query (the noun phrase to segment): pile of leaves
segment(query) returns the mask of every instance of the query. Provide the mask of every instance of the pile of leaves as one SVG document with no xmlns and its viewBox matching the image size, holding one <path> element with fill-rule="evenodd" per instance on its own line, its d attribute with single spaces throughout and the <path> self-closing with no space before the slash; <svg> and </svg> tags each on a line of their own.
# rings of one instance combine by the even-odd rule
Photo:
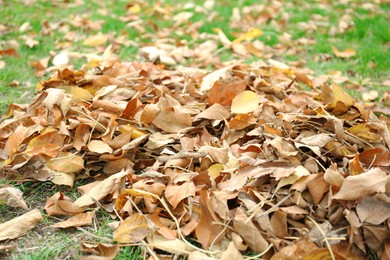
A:
<svg viewBox="0 0 390 260">
<path fill-rule="evenodd" d="M 67 220 L 54 224 L 54 228 L 78 227 L 91 224 L 97 210 L 107 211 L 115 219 L 111 224 L 113 239 L 111 244 L 82 243 L 82 251 L 112 259 L 122 245 L 139 245 L 151 257 L 162 259 L 179 254 L 193 259 L 252 259 L 260 257 L 276 259 L 326 259 L 359 259 L 375 254 L 383 259 L 390 257 L 389 224 L 390 120 L 355 100 L 336 84 L 320 78 L 310 78 L 303 72 L 274 61 L 267 63 L 259 62 L 249 65 L 231 63 L 212 72 L 188 67 L 170 68 L 158 63 L 122 62 L 118 60 L 105 60 L 97 67 L 75 71 L 68 68 L 61 69 L 53 76 L 37 85 L 38 92 L 29 105 L 11 105 L 0 127 L 0 150 L 2 177 L 11 180 L 25 180 L 50 181 L 58 185 L 73 186 L 76 180 L 83 179 L 89 183 L 78 188 L 82 195 L 75 202 L 60 191 L 48 199 L 44 209 L 48 215 L 69 216 Z M 0 225 L 0 240 L 9 241 L 31 230 L 42 218 L 40 210 L 34 210 Z M 0 187 L 0 198 L 12 205 L 26 208 L 19 191 L 10 185 Z"/>
</svg>

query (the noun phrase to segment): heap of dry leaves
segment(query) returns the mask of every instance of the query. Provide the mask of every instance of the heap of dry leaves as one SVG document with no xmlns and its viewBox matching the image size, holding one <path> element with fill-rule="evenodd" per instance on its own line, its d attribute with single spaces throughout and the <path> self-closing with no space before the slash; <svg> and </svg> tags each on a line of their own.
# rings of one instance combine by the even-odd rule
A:
<svg viewBox="0 0 390 260">
<path fill-rule="evenodd" d="M 0 127 L 0 152 L 3 178 L 12 179 L 29 179 L 70 186 L 78 179 L 90 180 L 89 184 L 79 187 L 81 195 L 75 202 L 61 192 L 48 199 L 45 209 L 48 215 L 64 215 L 70 218 L 53 226 L 57 228 L 77 227 L 90 224 L 97 210 L 106 210 L 117 220 L 112 223 L 113 244 L 82 244 L 83 251 L 112 258 L 118 251 L 118 245 L 139 245 L 152 257 L 160 258 L 181 255 L 194 259 L 236 259 L 261 257 L 276 259 L 360 259 L 373 252 L 384 258 L 390 257 L 389 224 L 390 122 L 388 118 L 376 115 L 345 92 L 340 86 L 320 79 L 310 78 L 300 70 L 296 70 L 274 61 L 249 65 L 231 64 L 210 73 L 199 69 L 179 67 L 173 71 L 161 64 L 109 60 L 92 69 L 76 71 L 62 69 L 49 79 L 38 84 L 38 93 L 29 105 L 12 105 Z M 37 208 L 27 214 L 0 225 L 0 240 L 12 239 L 32 229 L 43 218 Z M 0 196 L 25 208 L 16 189 L 9 185 L 0 188 Z M 298 85 L 304 86 L 311 91 L 304 91 Z"/>
</svg>

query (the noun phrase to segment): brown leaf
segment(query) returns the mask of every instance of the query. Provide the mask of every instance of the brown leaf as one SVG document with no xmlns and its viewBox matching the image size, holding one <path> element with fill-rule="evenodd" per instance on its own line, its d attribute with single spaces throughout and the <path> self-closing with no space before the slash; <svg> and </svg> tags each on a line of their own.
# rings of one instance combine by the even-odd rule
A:
<svg viewBox="0 0 390 260">
<path fill-rule="evenodd" d="M 201 209 L 200 218 L 197 226 L 195 230 L 195 234 L 198 240 L 202 245 L 203 249 L 208 249 L 212 243 L 216 244 L 224 237 L 221 231 L 223 231 L 223 226 L 213 223 L 214 220 L 207 206 L 207 194 L 205 191 L 201 191 L 201 195 L 200 202 Z"/>
<path fill-rule="evenodd" d="M 120 249 L 119 245 L 113 245 L 101 243 L 92 243 L 82 242 L 80 246 L 80 250 L 83 252 L 92 254 L 93 256 L 94 257 L 98 256 L 103 257 L 105 257 L 105 260 L 114 259 L 115 256 L 119 253 Z M 93 258 L 96 259 L 100 259 L 102 258 Z"/>
<path fill-rule="evenodd" d="M 76 214 L 84 212 L 84 209 L 74 204 L 74 203 L 71 199 L 60 192 L 58 192 L 48 199 L 46 203 L 44 208 L 46 212 L 47 212 L 49 216 L 58 215 L 64 215 L 69 216 L 76 215 Z"/>
<path fill-rule="evenodd" d="M 287 213 L 283 211 L 279 210 L 278 210 L 274 212 L 270 220 L 274 234 L 278 237 L 283 238 L 288 235 L 287 224 Z"/>
<path fill-rule="evenodd" d="M 51 225 L 51 227 L 58 228 L 63 228 L 78 227 L 92 225 L 92 221 L 95 215 L 95 210 L 92 211 L 84 213 L 80 213 L 70 218 L 65 221 L 60 222 L 53 225 Z"/>
<path fill-rule="evenodd" d="M 234 98 L 239 94 L 245 90 L 246 86 L 244 82 L 240 80 L 238 81 L 216 81 L 211 89 L 208 93 L 208 104 L 211 105 L 215 104 L 219 104 L 223 106 L 229 106 L 231 105 Z"/>
<path fill-rule="evenodd" d="M 327 105 L 326 107 L 327 109 L 331 109 L 334 114 L 338 115 L 343 114 L 355 103 L 354 99 L 339 86 L 336 84 L 332 83 L 332 86 L 326 85 L 322 88 L 322 97 L 324 101 Z"/>
<path fill-rule="evenodd" d="M 375 193 L 384 193 L 386 190 L 386 183 L 388 182 L 389 176 L 379 168 L 373 168 L 366 172 L 358 175 L 352 176 L 348 176 L 344 181 L 340 189 L 333 197 L 333 199 L 348 200 L 359 200 L 363 198 L 368 195 Z"/>
<path fill-rule="evenodd" d="M 1 186 L 0 187 L 0 200 L 1 202 L 5 201 L 6 205 L 13 207 L 19 207 L 24 209 L 29 210 L 29 209 L 22 196 L 24 194 L 19 189 L 10 185 L 3 185 Z M 0 203 L 0 204 L 4 204 L 2 203 Z"/>
<path fill-rule="evenodd" d="M 4 148 L 4 151 L 8 158 L 12 158 L 12 157 L 18 150 L 20 144 L 22 144 L 22 143 L 28 135 L 29 130 L 28 128 L 23 126 L 24 125 L 19 125 L 11 135 L 9 136 Z"/>
<path fill-rule="evenodd" d="M 195 121 L 199 119 L 203 119 L 216 120 L 222 120 L 226 119 L 230 117 L 230 113 L 228 109 L 227 109 L 223 106 L 220 104 L 216 103 L 214 104 L 203 111 L 197 115 L 194 119 Z"/>
<path fill-rule="evenodd" d="M 364 222 L 376 225 L 380 224 L 389 218 L 390 218 L 390 205 L 389 201 L 385 201 L 372 197 L 366 197 L 356 205 L 356 212 L 359 218 L 362 223 Z"/>
<path fill-rule="evenodd" d="M 42 220 L 43 220 L 43 217 L 38 209 L 33 210 L 13 219 L 10 220 L 4 223 L 0 224 L 0 241 L 1 241 L 8 239 L 14 239 L 19 237 L 25 234 L 34 228 L 36 224 Z"/>
<path fill-rule="evenodd" d="M 368 166 L 372 165 L 373 166 L 390 166 L 390 152 L 389 150 L 385 150 L 381 148 L 374 148 L 366 150 L 359 154 L 359 158 L 360 162 L 361 162 Z"/>
<path fill-rule="evenodd" d="M 58 155 L 60 148 L 63 146 L 64 138 L 66 138 L 57 131 L 51 131 L 44 134 L 38 136 L 32 139 L 29 143 L 27 147 L 25 152 L 30 156 L 36 155 L 40 155 L 40 154 L 49 156 L 50 157 L 55 157 Z"/>
<path fill-rule="evenodd" d="M 268 247 L 268 243 L 263 237 L 263 236 L 257 228 L 253 223 L 252 221 L 247 222 L 248 217 L 245 213 L 241 208 L 237 208 L 236 211 L 234 218 L 233 223 L 234 230 L 238 233 L 249 246 L 251 250 L 252 251 L 256 253 L 260 253 L 264 251 Z"/>
<path fill-rule="evenodd" d="M 166 197 L 168 201 L 173 207 L 174 208 L 176 208 L 179 203 L 186 198 L 191 196 L 195 196 L 195 186 L 193 182 L 191 180 L 180 185 L 174 184 L 170 184 L 166 187 L 165 194 Z"/>
<path fill-rule="evenodd" d="M 146 217 L 138 213 L 134 213 L 123 221 L 120 224 L 116 230 L 114 231 L 113 236 L 114 241 L 121 243 L 136 243 L 144 239 L 148 235 L 154 232 L 154 226 L 153 222 L 149 221 Z"/>
</svg>

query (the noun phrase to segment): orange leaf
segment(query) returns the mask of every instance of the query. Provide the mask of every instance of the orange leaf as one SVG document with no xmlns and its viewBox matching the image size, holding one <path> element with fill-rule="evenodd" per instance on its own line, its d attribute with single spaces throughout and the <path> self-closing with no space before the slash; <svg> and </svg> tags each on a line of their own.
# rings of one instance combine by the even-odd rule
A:
<svg viewBox="0 0 390 260">
<path fill-rule="evenodd" d="M 360 162 L 361 162 L 368 166 L 372 165 L 375 166 L 390 166 L 390 154 L 389 150 L 384 150 L 381 148 L 372 148 L 374 149 L 370 149 L 366 150 L 359 154 L 359 158 Z"/>
<path fill-rule="evenodd" d="M 84 213 L 80 213 L 70 218 L 65 221 L 60 222 L 53 225 L 51 225 L 51 227 L 60 228 L 81 227 L 82 226 L 92 225 L 92 221 L 94 216 L 95 216 L 95 210 L 92 211 Z"/>
<path fill-rule="evenodd" d="M 356 51 L 354 49 L 348 48 L 343 51 L 338 50 L 336 47 L 332 46 L 332 50 L 335 55 L 336 56 L 342 58 L 347 58 L 352 57 L 356 55 Z"/>
</svg>

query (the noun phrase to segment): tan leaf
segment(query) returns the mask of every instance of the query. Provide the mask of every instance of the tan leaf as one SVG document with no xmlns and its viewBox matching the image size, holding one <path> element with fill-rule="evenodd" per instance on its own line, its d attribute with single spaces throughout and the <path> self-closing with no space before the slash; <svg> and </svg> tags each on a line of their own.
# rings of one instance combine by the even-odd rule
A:
<svg viewBox="0 0 390 260">
<path fill-rule="evenodd" d="M 81 148 L 87 144 L 89 136 L 90 136 L 90 128 L 88 125 L 84 124 L 81 124 L 76 128 L 75 132 L 75 136 L 73 141 L 73 145 L 77 150 L 81 150 Z"/>
<path fill-rule="evenodd" d="M 49 168 L 56 171 L 67 173 L 76 173 L 84 169 L 84 161 L 82 157 L 68 152 L 60 152 L 57 156 L 56 158 L 52 158 L 47 160 L 46 163 Z"/>
<path fill-rule="evenodd" d="M 272 229 L 275 235 L 280 238 L 283 238 L 288 235 L 288 232 L 287 227 L 288 229 L 287 222 L 287 212 L 285 212 L 281 210 L 276 210 L 273 214 L 270 220 L 271 226 L 272 224 Z"/>
<path fill-rule="evenodd" d="M 249 246 L 251 250 L 252 251 L 256 253 L 260 253 L 265 250 L 268 246 L 268 242 L 263 238 L 263 236 L 257 228 L 253 223 L 252 221 L 247 221 L 248 217 L 247 216 L 243 210 L 237 207 L 233 222 L 233 226 L 235 231 L 240 235 Z"/>
<path fill-rule="evenodd" d="M 60 192 L 58 192 L 48 199 L 46 203 L 44 208 L 46 212 L 47 212 L 49 216 L 58 215 L 63 215 L 70 216 L 75 215 L 84 211 L 84 209 L 76 205 L 75 204 L 71 199 Z"/>
<path fill-rule="evenodd" d="M 109 194 L 112 193 L 115 186 L 121 182 L 125 176 L 129 174 L 129 172 L 125 171 L 121 171 L 121 172 L 114 174 L 102 181 L 96 183 L 91 189 L 82 196 L 75 201 L 75 205 L 82 207 L 88 206 L 93 204 L 96 202 L 93 200 L 99 201 L 105 197 Z"/>
<path fill-rule="evenodd" d="M 148 235 L 154 232 L 154 224 L 150 221 L 144 216 L 138 213 L 134 213 L 119 224 L 118 228 L 114 231 L 113 236 L 114 241 L 121 243 L 136 243 L 144 239 Z"/>
<path fill-rule="evenodd" d="M 366 172 L 358 175 L 352 176 L 348 176 L 344 181 L 340 189 L 333 197 L 333 199 L 348 200 L 358 200 L 363 198 L 368 195 L 375 193 L 386 192 L 386 184 L 389 178 L 389 176 L 379 168 L 373 168 Z"/>
<path fill-rule="evenodd" d="M 181 240 L 177 238 L 172 239 L 168 239 L 164 237 L 157 234 L 153 234 L 147 237 L 147 239 L 148 243 L 153 244 L 154 247 L 170 253 L 173 254 L 181 255 L 183 254 L 187 254 L 194 251 L 194 248 L 190 246 Z"/>
<path fill-rule="evenodd" d="M 207 249 L 210 245 L 215 244 L 224 237 L 220 232 L 223 231 L 223 227 L 217 224 L 213 224 L 214 220 L 208 208 L 207 203 L 207 199 L 208 201 L 207 195 L 205 191 L 201 191 L 201 195 L 200 202 L 201 210 L 200 219 L 197 226 L 195 230 L 195 234 L 198 240 L 202 245 L 203 248 Z"/>
<path fill-rule="evenodd" d="M 233 65 L 229 65 L 231 66 L 224 67 L 218 70 L 212 72 L 203 77 L 200 89 L 201 92 L 205 92 L 210 90 L 213 87 L 214 83 L 222 77 L 222 78 L 226 77 L 228 71 L 232 69 L 235 66 Z"/>
<path fill-rule="evenodd" d="M 168 201 L 173 207 L 174 208 L 176 208 L 179 203 L 186 198 L 191 196 L 195 196 L 195 187 L 194 182 L 190 181 L 184 183 L 180 185 L 173 184 L 169 184 L 166 188 L 165 193 L 165 195 Z"/>
<path fill-rule="evenodd" d="M 197 115 L 194 119 L 195 121 L 199 119 L 203 119 L 218 120 L 222 120 L 226 119 L 230 117 L 230 112 L 223 106 L 220 104 L 216 103 L 214 104 L 203 111 Z"/>
<path fill-rule="evenodd" d="M 341 186 L 344 180 L 344 179 L 343 175 L 339 172 L 337 168 L 337 164 L 333 163 L 328 169 L 326 169 L 324 176 L 324 180 L 329 184 L 334 186 L 339 187 Z"/>
<path fill-rule="evenodd" d="M 244 259 L 242 255 L 238 250 L 235 245 L 233 241 L 231 241 L 228 246 L 228 247 L 223 253 L 220 259 L 223 260 L 233 260 L 231 259 L 238 260 L 242 260 Z"/>
<path fill-rule="evenodd" d="M 19 207 L 27 210 L 29 209 L 22 196 L 24 194 L 19 189 L 10 185 L 3 185 L 1 186 L 0 187 L 0 205 L 4 203 L 9 206 L 14 207 Z"/>
<path fill-rule="evenodd" d="M 70 218 L 65 221 L 60 222 L 53 225 L 51 225 L 51 227 L 58 228 L 63 228 L 78 227 L 92 225 L 92 221 L 95 215 L 95 210 L 92 211 L 84 213 L 80 213 Z"/>
<path fill-rule="evenodd" d="M 100 140 L 91 140 L 88 144 L 88 150 L 92 152 L 94 152 L 100 154 L 109 153 L 110 155 L 113 151 L 113 150 L 109 145 L 104 142 Z"/>
<path fill-rule="evenodd" d="M 189 113 L 183 112 L 178 109 L 172 108 L 161 109 L 160 111 L 157 115 L 157 116 L 152 122 L 154 125 L 168 133 L 176 133 L 183 129 L 191 126 L 192 124 L 191 116 Z"/>
<path fill-rule="evenodd" d="M 356 207 L 356 212 L 361 222 L 364 222 L 376 225 L 379 225 L 390 217 L 390 204 L 386 201 L 380 200 L 376 198 L 370 197 L 366 197 L 361 201 L 360 201 Z"/>
<path fill-rule="evenodd" d="M 219 148 L 220 147 L 206 146 L 201 146 L 199 150 L 199 152 L 203 152 L 210 156 L 215 163 L 227 163 L 229 159 L 228 154 L 228 149 L 223 147 Z"/>
<path fill-rule="evenodd" d="M 256 93 L 252 91 L 244 91 L 239 94 L 233 98 L 231 108 L 231 112 L 237 114 L 241 114 L 250 113 L 254 111 L 258 108 L 260 101 L 260 99 Z"/>
<path fill-rule="evenodd" d="M 19 237 L 25 234 L 34 228 L 36 224 L 42 220 L 43 220 L 43 217 L 38 209 L 33 210 L 13 219 L 10 220 L 4 223 L 0 224 L 0 241 L 1 241 L 8 239 L 14 239 Z"/>
</svg>

